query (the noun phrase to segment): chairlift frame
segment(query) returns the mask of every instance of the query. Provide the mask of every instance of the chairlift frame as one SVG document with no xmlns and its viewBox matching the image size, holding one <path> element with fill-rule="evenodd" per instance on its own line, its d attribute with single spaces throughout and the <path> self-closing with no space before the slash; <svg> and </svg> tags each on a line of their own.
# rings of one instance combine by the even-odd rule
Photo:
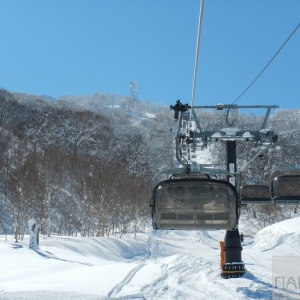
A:
<svg viewBox="0 0 300 300">
<path fill-rule="evenodd" d="M 237 140 L 248 141 L 253 140 L 259 148 L 266 147 L 278 139 L 271 129 L 266 128 L 267 122 L 271 109 L 279 106 L 239 106 L 235 105 L 199 106 L 190 107 L 186 104 L 182 105 L 178 99 L 175 106 L 170 106 L 175 111 L 174 119 L 178 121 L 178 128 L 175 142 L 176 158 L 181 168 L 166 170 L 156 175 L 153 179 L 151 185 L 150 208 L 154 229 L 178 229 L 182 230 L 193 229 L 226 229 L 225 247 L 227 250 L 225 254 L 226 264 L 223 265 L 221 275 L 225 278 L 238 277 L 243 275 L 245 271 L 241 256 L 242 249 L 238 227 L 238 221 L 242 204 L 241 197 L 241 184 L 237 175 L 236 156 L 236 144 Z M 261 126 L 258 130 L 244 130 L 240 128 L 234 128 L 230 125 L 219 133 L 212 130 L 203 130 L 195 112 L 198 108 L 203 109 L 210 108 L 227 109 L 229 114 L 229 109 L 248 108 L 263 108 L 267 110 Z M 197 139 L 203 147 L 218 140 L 226 142 L 227 162 L 227 171 L 214 168 L 205 168 L 193 163 L 191 157 L 192 147 Z M 209 203 L 216 209 L 219 204 L 213 204 L 213 200 L 219 195 L 216 191 L 218 187 L 223 188 L 220 199 L 226 204 L 226 199 L 228 192 L 232 195 L 227 200 L 227 210 L 221 211 L 205 210 L 205 204 Z M 194 189 L 197 191 L 189 198 L 186 192 L 178 196 L 181 188 Z M 189 127 L 192 118 L 196 125 L 196 130 L 191 131 Z M 222 220 L 216 220 L 218 216 L 222 216 Z M 266 202 L 270 204 L 269 197 Z M 161 181 L 161 176 L 165 177 Z M 188 111 L 191 107 L 191 112 Z"/>
<path fill-rule="evenodd" d="M 178 99 L 175 105 L 170 107 L 175 111 L 174 115 L 174 119 L 178 121 L 178 127 L 175 140 L 176 158 L 182 169 L 169 169 L 158 174 L 153 180 L 151 186 L 151 198 L 150 203 L 152 218 L 155 218 L 160 213 L 157 204 L 158 200 L 156 198 L 158 189 L 164 187 L 168 186 L 168 182 L 177 184 L 178 185 L 186 183 L 188 180 L 196 185 L 202 184 L 207 181 L 211 184 L 216 183 L 216 180 L 224 179 L 224 186 L 228 181 L 233 186 L 237 194 L 236 201 L 236 207 L 237 215 L 233 223 L 237 223 L 232 226 L 237 228 L 240 205 L 254 203 L 267 204 L 271 203 L 271 197 L 263 197 L 259 196 L 242 199 L 241 194 L 247 187 L 243 187 L 238 180 L 238 176 L 235 176 L 236 170 L 236 141 L 241 140 L 246 141 L 253 140 L 262 146 L 271 143 L 276 137 L 272 130 L 266 128 L 271 109 L 278 108 L 278 106 L 252 105 L 243 106 L 233 105 L 201 106 L 193 106 L 192 108 L 186 104 L 184 106 Z M 267 109 L 261 125 L 257 130 L 244 131 L 240 128 L 232 128 L 230 126 L 226 129 L 217 133 L 209 130 L 203 130 L 194 109 L 213 109 L 222 110 L 227 109 L 227 113 L 232 109 L 236 110 L 241 109 Z M 194 143 L 195 139 L 200 139 L 205 147 L 216 139 L 226 142 L 227 162 L 227 171 L 211 168 L 194 165 L 191 158 L 191 147 Z M 189 129 L 192 118 L 196 124 L 196 129 L 192 133 Z M 174 221 L 174 227 L 180 230 L 180 223 Z M 209 179 L 198 178 L 209 175 Z M 159 229 L 160 225 L 154 225 L 154 228 Z M 159 178 L 162 174 L 166 178 Z M 181 227 L 186 230 L 186 225 Z M 252 186 L 247 188 L 252 189 Z"/>
</svg>

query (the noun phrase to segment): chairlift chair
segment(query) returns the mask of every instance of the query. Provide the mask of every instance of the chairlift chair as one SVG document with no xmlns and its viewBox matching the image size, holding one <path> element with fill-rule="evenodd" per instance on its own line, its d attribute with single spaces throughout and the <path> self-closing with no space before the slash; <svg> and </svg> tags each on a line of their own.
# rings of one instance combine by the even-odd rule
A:
<svg viewBox="0 0 300 300">
<path fill-rule="evenodd" d="M 241 204 L 270 204 L 271 202 L 269 187 L 268 185 L 256 184 L 253 184 L 249 185 L 242 185 L 240 189 L 240 198 Z"/>
<path fill-rule="evenodd" d="M 280 175 L 275 177 L 272 181 L 272 190 L 271 188 L 272 195 L 273 201 L 274 199 L 275 204 L 282 205 L 296 205 L 300 204 L 300 174 L 298 175 Z"/>
<path fill-rule="evenodd" d="M 292 165 L 290 166 L 286 166 L 277 168 L 272 172 L 270 180 L 271 180 L 271 197 L 275 204 L 280 205 L 296 205 L 300 204 L 300 170 L 299 165 Z"/>
<path fill-rule="evenodd" d="M 202 178 L 182 178 L 180 179 L 171 179 L 165 180 L 157 184 L 153 191 L 150 203 L 153 225 L 154 229 L 183 230 L 210 229 L 226 229 L 230 230 L 236 227 L 237 221 L 237 194 L 235 189 L 231 184 L 226 181 Z"/>
</svg>

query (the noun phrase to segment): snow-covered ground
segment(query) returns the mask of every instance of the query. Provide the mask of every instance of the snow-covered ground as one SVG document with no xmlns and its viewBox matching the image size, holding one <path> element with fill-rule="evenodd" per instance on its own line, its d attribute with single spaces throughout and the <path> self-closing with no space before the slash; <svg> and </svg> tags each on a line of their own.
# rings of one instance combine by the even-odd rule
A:
<svg viewBox="0 0 300 300">
<path fill-rule="evenodd" d="M 262 230 L 254 236 L 247 234 L 247 228 L 241 225 L 245 237 L 242 256 L 247 270 L 243 278 L 227 279 L 220 278 L 220 254 L 219 241 L 224 239 L 225 231 L 155 231 L 149 228 L 135 237 L 130 234 L 124 237 L 95 238 L 89 237 L 68 237 L 56 236 L 40 238 L 40 250 L 32 250 L 28 248 L 29 241 L 27 236 L 22 242 L 14 243 L 13 238 L 9 236 L 7 242 L 4 235 L 0 237 L 0 299 L 14 300 L 21 299 L 59 299 L 63 300 L 94 299 L 172 299 L 223 299 L 272 299 L 272 256 L 300 256 L 300 218 L 298 217 L 271 226 Z"/>
</svg>

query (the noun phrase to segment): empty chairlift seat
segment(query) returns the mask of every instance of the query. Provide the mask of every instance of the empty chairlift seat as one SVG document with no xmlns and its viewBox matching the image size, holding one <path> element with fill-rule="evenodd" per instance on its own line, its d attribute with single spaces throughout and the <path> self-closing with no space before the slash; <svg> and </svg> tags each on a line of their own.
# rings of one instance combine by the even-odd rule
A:
<svg viewBox="0 0 300 300">
<path fill-rule="evenodd" d="M 184 178 L 180 179 L 171 179 L 160 182 L 153 190 L 150 204 L 152 215 L 153 227 L 156 229 L 175 229 L 184 230 L 207 229 L 231 229 L 235 227 L 237 220 L 237 194 L 235 188 L 226 181 L 197 178 Z"/>
<path fill-rule="evenodd" d="M 271 198 L 270 194 L 269 187 L 268 185 L 252 184 L 254 185 L 244 185 L 241 187 L 240 194 L 241 203 L 244 204 L 270 204 L 271 202 Z"/>
<path fill-rule="evenodd" d="M 288 205 L 296 205 L 300 204 L 300 174 L 295 174 L 291 175 L 279 175 L 275 177 L 272 181 L 272 197 L 275 203 L 281 205 L 279 204 Z"/>
</svg>

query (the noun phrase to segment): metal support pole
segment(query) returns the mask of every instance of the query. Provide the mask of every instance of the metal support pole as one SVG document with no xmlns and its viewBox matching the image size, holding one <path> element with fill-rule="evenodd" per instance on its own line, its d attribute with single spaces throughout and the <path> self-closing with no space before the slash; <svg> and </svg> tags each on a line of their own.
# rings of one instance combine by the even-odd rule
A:
<svg viewBox="0 0 300 300">
<path fill-rule="evenodd" d="M 221 276 L 224 278 L 233 278 L 242 276 L 245 272 L 244 264 L 242 260 L 241 252 L 242 252 L 241 240 L 238 228 L 232 230 L 227 230 L 226 233 L 224 243 L 224 253 L 225 251 L 224 259 L 224 263 L 222 267 Z M 232 173 L 235 173 L 237 168 L 236 165 L 236 141 L 226 141 L 227 159 L 227 170 Z M 234 178 L 228 176 L 228 180 L 232 185 L 237 186 Z"/>
<path fill-rule="evenodd" d="M 230 173 L 235 173 L 237 169 L 236 166 L 236 141 L 227 141 L 226 143 L 227 161 L 227 171 L 232 172 Z M 228 180 L 232 185 L 236 186 L 235 178 L 228 176 Z"/>
</svg>

